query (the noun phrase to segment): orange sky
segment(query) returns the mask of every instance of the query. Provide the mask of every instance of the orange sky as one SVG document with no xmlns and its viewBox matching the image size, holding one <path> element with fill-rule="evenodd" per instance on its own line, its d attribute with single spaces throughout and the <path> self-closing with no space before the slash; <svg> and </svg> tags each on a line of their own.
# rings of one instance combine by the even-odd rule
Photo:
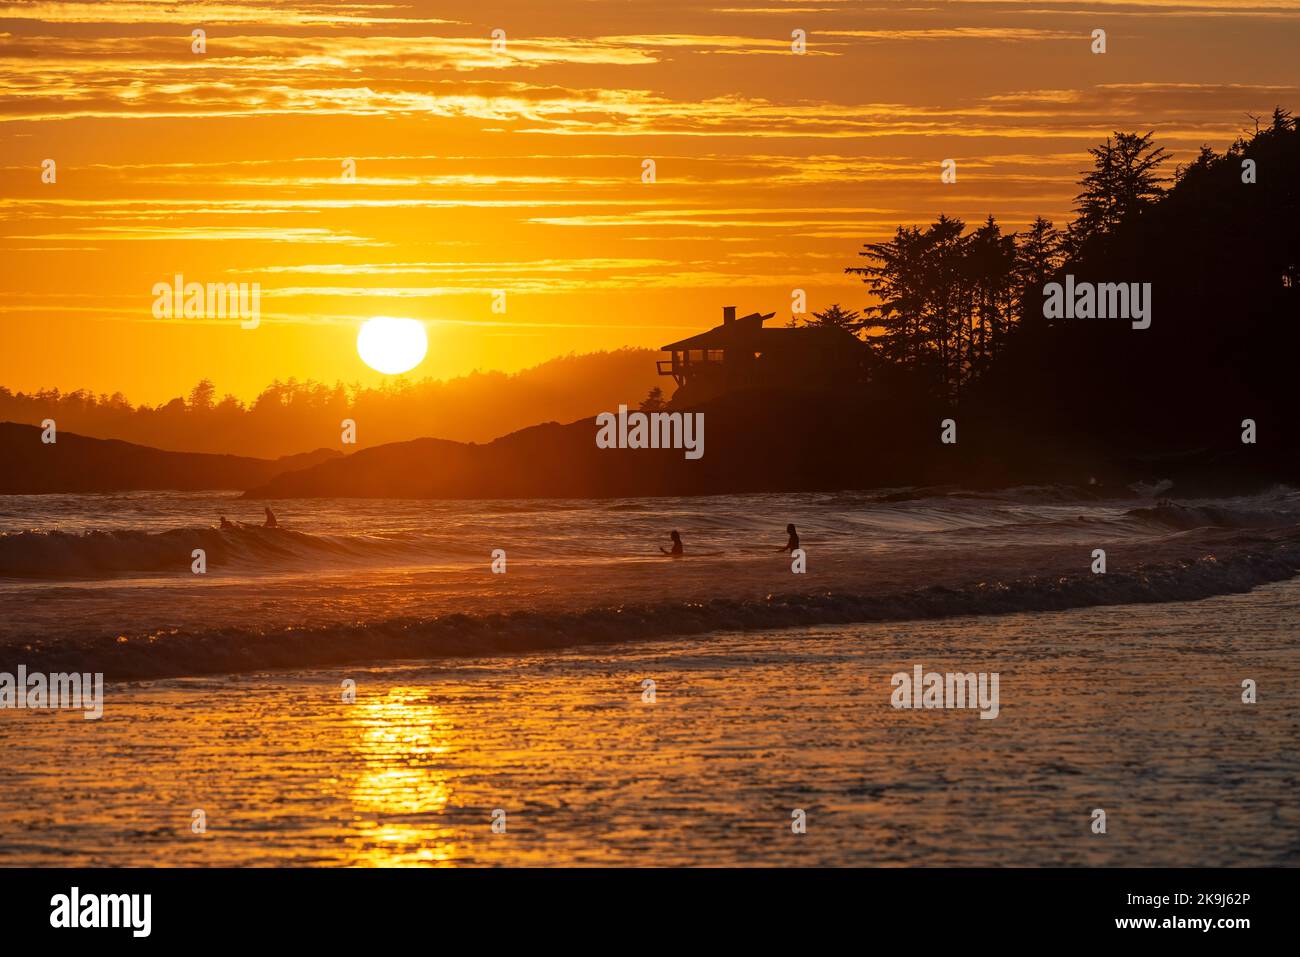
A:
<svg viewBox="0 0 1300 957">
<path fill-rule="evenodd" d="M 1115 128 L 1154 130 L 1181 160 L 1205 142 L 1221 150 L 1249 120 L 1278 104 L 1299 110 L 1300 0 L 852 2 L 796 0 L 306 3 L 295 0 L 179 3 L 0 3 L 0 324 L 0 383 L 14 389 L 85 387 L 154 403 L 186 392 L 201 376 L 246 399 L 275 378 L 380 382 L 355 355 L 357 323 L 373 315 L 416 317 L 429 325 L 430 355 L 411 375 L 453 376 L 476 368 L 514 370 L 562 353 L 667 342 L 716 323 L 724 303 L 790 317 L 791 289 L 806 289 L 809 307 L 864 304 L 863 286 L 843 275 L 862 242 L 944 212 L 975 222 L 991 212 L 1013 229 L 1042 213 L 1064 224 L 1086 148 Z M 190 281 L 261 283 L 262 323 L 254 330 L 227 319 L 154 319 L 152 287 L 180 272 Z M 940 183 L 940 161 L 957 160 L 958 183 Z M 1108 53 L 1092 55 L 1090 32 L 1107 30 Z M 207 30 L 207 53 L 191 53 L 192 29 Z M 41 183 L 42 160 L 56 160 L 57 183 Z M 807 32 L 807 54 L 790 51 L 794 29 Z M 355 158 L 357 182 L 341 181 L 343 159 Z M 506 313 L 492 312 L 492 290 L 506 290 Z M 492 30 L 506 31 L 506 53 L 491 51 Z M 656 160 L 656 183 L 641 182 L 644 159 Z"/>
</svg>

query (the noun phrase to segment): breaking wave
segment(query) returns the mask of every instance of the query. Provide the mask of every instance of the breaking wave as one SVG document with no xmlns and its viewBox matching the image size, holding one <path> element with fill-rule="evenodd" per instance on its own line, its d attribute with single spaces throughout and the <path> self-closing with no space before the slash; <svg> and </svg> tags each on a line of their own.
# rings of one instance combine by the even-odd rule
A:
<svg viewBox="0 0 1300 957">
<path fill-rule="evenodd" d="M 959 587 L 926 587 L 887 594 L 821 593 L 768 597 L 762 600 L 720 599 L 697 602 L 670 601 L 564 611 L 522 611 L 478 615 L 450 614 L 427 618 L 394 618 L 355 624 L 254 629 L 234 627 L 202 631 L 176 631 L 76 639 L 35 638 L 22 645 L 25 663 L 48 670 L 103 671 L 110 680 L 332 666 L 397 659 L 423 659 L 528 652 L 561 647 L 707 634 L 711 632 L 777 629 L 814 625 L 1055 611 L 1088 606 L 1185 601 L 1247 591 L 1260 585 L 1293 577 L 1300 569 L 1300 542 L 1291 541 L 1266 551 L 1244 551 L 1219 560 L 1213 557 L 1151 565 L 1124 572 L 982 582 Z"/>
<path fill-rule="evenodd" d="M 134 573 L 189 574 L 193 549 L 204 549 L 209 570 L 255 571 L 264 569 L 310 568 L 328 565 L 366 564 L 386 560 L 410 560 L 421 554 L 421 542 L 414 538 L 354 536 L 343 535 L 319 536 L 282 528 L 241 527 L 233 529 L 201 527 L 173 529 L 155 533 L 136 530 L 95 530 L 78 533 L 55 531 L 27 531 L 0 535 L 0 577 L 41 579 L 98 578 Z"/>
<path fill-rule="evenodd" d="M 723 549 L 737 554 L 779 535 L 785 517 L 773 522 L 773 514 L 799 509 L 820 526 L 798 521 L 807 541 L 842 549 L 879 548 L 900 543 L 950 544 L 1017 545 L 1094 533 L 1101 542 L 1110 534 L 1161 538 L 1197 529 L 1251 530 L 1284 528 L 1300 524 L 1300 494 L 1288 489 L 1271 496 L 1186 504 L 1140 502 L 1066 505 L 1054 500 L 1075 495 L 1075 490 L 1033 487 L 986 493 L 948 492 L 934 489 L 890 493 L 886 496 L 830 496 L 810 504 L 724 501 L 668 505 L 636 500 L 599 505 L 594 511 L 574 502 L 557 511 L 527 503 L 499 502 L 470 516 L 455 512 L 429 513 L 420 508 L 396 522 L 384 514 L 357 520 L 356 527 L 381 530 L 363 534 L 335 523 L 330 533 L 308 533 L 291 528 L 188 526 L 159 531 L 136 528 L 0 532 L 0 578 L 46 580 L 103 579 L 132 576 L 189 575 L 193 549 L 204 549 L 209 574 L 251 574 L 267 572 L 310 572 L 326 568 L 422 566 L 483 558 L 491 541 L 518 540 L 523 527 L 536 550 L 576 560 L 596 555 L 614 559 L 642 554 L 670 528 L 687 522 L 692 541 L 707 551 Z"/>
<path fill-rule="evenodd" d="M 1162 528 L 1174 530 L 1188 530 L 1198 528 L 1227 528 L 1231 529 L 1272 528 L 1297 523 L 1300 518 L 1295 512 L 1225 507 L 1212 505 L 1184 506 L 1173 504 L 1164 504 L 1156 506 L 1132 509 L 1125 513 L 1126 518 L 1153 528 Z"/>
</svg>

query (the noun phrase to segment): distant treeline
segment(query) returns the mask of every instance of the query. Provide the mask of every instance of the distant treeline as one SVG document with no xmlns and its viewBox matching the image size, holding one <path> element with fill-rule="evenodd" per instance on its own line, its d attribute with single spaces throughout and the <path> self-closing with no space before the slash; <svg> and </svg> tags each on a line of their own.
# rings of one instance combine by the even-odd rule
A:
<svg viewBox="0 0 1300 957">
<path fill-rule="evenodd" d="M 1218 437 L 1236 435 L 1242 419 L 1270 420 L 1273 439 L 1295 432 L 1295 387 L 1300 333 L 1300 132 L 1290 113 L 1278 107 L 1270 120 L 1238 139 L 1221 155 L 1204 146 L 1194 161 L 1165 173 L 1169 156 L 1148 134 L 1118 132 L 1090 152 L 1094 166 L 1082 174 L 1073 221 L 1063 230 L 1041 217 L 1022 233 L 1005 233 L 992 215 L 975 230 L 946 215 L 926 227 L 900 226 L 888 241 L 866 244 L 847 273 L 861 277 L 876 301 L 860 312 L 837 305 L 814 315 L 809 324 L 839 325 L 861 336 L 871 345 L 873 392 L 942 409 L 1007 418 L 1009 428 L 1034 424 L 1061 434 L 1067 428 L 1148 445 L 1157 440 L 1218 442 Z M 1138 331 L 1119 319 L 1044 319 L 1044 286 L 1068 275 L 1083 283 L 1152 283 L 1152 326 Z"/>
<path fill-rule="evenodd" d="M 230 394 L 220 398 L 213 382 L 202 379 L 188 395 L 157 406 L 133 405 L 123 394 L 98 395 L 82 390 L 62 394 L 57 388 L 24 395 L 0 387 L 0 419 L 33 425 L 52 417 L 61 431 L 119 439 L 170 450 L 225 453 L 268 458 L 326 448 L 341 449 L 341 422 L 348 417 L 356 421 L 357 448 L 427 436 L 464 441 L 484 441 L 547 420 L 570 421 L 592 414 L 592 410 L 632 402 L 656 382 L 654 353 L 640 348 L 560 357 L 518 373 L 480 372 L 450 380 L 399 380 L 381 387 L 277 380 L 247 405 Z"/>
</svg>

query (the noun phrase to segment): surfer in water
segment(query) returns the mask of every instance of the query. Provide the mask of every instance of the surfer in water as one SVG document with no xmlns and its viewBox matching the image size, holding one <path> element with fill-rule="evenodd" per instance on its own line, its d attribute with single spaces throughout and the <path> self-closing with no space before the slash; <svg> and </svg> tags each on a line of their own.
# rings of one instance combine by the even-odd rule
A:
<svg viewBox="0 0 1300 957">
<path fill-rule="evenodd" d="M 220 518 L 220 529 L 233 529 L 237 527 L 235 523 L 231 522 L 223 515 Z"/>
<path fill-rule="evenodd" d="M 683 545 L 680 534 L 676 529 L 669 534 L 673 544 L 671 550 L 667 550 L 660 546 L 660 550 L 664 555 L 675 558 L 681 558 L 685 557 Z M 692 557 L 712 557 L 723 556 L 727 552 L 719 551 L 692 551 Z"/>
<path fill-rule="evenodd" d="M 270 528 L 278 528 L 278 523 L 276 518 L 270 509 L 266 506 L 265 511 L 266 518 L 263 527 Z"/>
<path fill-rule="evenodd" d="M 786 552 L 791 552 L 800 547 L 800 544 L 795 525 L 791 523 L 787 525 L 788 540 L 785 546 L 778 547 L 776 550 Z"/>
</svg>

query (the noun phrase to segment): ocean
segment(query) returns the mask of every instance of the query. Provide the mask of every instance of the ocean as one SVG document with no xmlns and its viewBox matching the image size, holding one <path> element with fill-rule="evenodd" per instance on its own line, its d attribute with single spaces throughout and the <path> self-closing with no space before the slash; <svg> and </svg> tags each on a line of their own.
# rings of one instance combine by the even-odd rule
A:
<svg viewBox="0 0 1300 957">
<path fill-rule="evenodd" d="M 142 493 L 0 499 L 0 670 L 105 672 L 103 718 L 88 721 L 76 710 L 0 710 L 0 864 L 662 865 L 1291 865 L 1300 857 L 1300 812 L 1296 805 L 1300 595 L 1300 492 L 1285 488 L 1231 499 L 1161 502 L 1155 491 L 1035 487 L 985 493 L 946 489 L 641 500 L 491 502 L 291 501 L 272 503 L 283 529 L 214 529 L 218 516 L 258 522 L 263 504 L 223 494 Z M 999 674 L 1000 709 L 991 721 L 972 708 L 896 709 L 892 675 L 924 671 Z M 797 525 L 808 570 L 796 575 L 784 551 L 786 522 Z M 681 531 L 686 557 L 662 557 L 671 529 Z M 193 549 L 204 550 L 206 573 L 193 573 Z M 505 552 L 505 573 L 492 572 L 493 550 Z M 1258 689 L 1255 703 L 1243 702 L 1243 681 Z"/>
</svg>

